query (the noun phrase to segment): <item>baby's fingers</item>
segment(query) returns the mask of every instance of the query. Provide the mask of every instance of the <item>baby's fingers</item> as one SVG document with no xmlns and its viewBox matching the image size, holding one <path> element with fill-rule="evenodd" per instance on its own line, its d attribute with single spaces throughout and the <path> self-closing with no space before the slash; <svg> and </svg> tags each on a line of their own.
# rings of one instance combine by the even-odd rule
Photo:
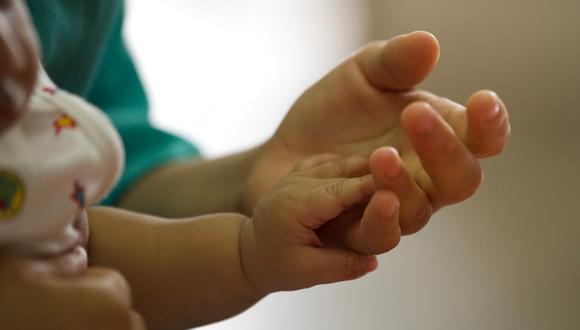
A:
<svg viewBox="0 0 580 330">
<path fill-rule="evenodd" d="M 352 178 L 368 174 L 370 172 L 369 168 L 368 157 L 356 156 L 345 158 L 332 154 L 319 154 L 307 158 L 301 161 L 295 166 L 294 171 L 303 171 L 306 176 L 323 179 L 336 178 Z"/>
<path fill-rule="evenodd" d="M 389 191 L 383 190 L 379 190 L 372 197 L 365 210 L 361 221 L 353 222 L 347 226 L 344 236 L 344 242 L 347 247 L 357 252 L 372 255 L 384 253 L 389 251 L 398 245 L 401 237 L 401 230 L 399 224 L 399 202 L 396 195 Z"/>
<path fill-rule="evenodd" d="M 396 194 L 399 202 L 399 222 L 402 234 L 406 235 L 414 233 L 418 231 L 428 223 L 432 213 L 432 207 L 429 199 L 427 195 L 409 175 L 405 169 L 396 149 L 389 147 L 384 147 L 375 150 L 371 156 L 371 169 L 377 189 L 386 189 Z"/>
<path fill-rule="evenodd" d="M 333 219 L 345 211 L 351 208 L 370 197 L 374 191 L 374 184 L 371 174 L 366 176 L 353 178 L 324 180 L 323 184 L 306 194 L 304 198 L 301 218 L 308 219 L 309 223 L 305 225 L 312 229 L 317 229 L 328 221 Z"/>
<path fill-rule="evenodd" d="M 296 286 L 290 289 L 305 288 L 320 284 L 332 283 L 357 279 L 373 271 L 377 268 L 378 264 L 376 257 L 345 250 L 333 249 L 324 249 L 311 247 L 307 247 L 302 253 L 292 256 L 297 259 L 292 261 L 297 265 L 305 265 L 295 273 L 300 275 L 299 282 Z M 305 256 L 308 262 L 304 262 Z"/>
</svg>

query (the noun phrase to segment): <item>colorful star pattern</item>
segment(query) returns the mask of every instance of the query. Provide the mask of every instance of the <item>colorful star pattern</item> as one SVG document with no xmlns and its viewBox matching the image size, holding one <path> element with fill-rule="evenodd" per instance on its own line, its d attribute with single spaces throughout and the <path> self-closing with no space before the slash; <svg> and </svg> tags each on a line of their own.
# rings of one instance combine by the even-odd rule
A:
<svg viewBox="0 0 580 330">
<path fill-rule="evenodd" d="M 72 200 L 80 207 L 78 208 L 84 208 L 85 206 L 85 187 L 82 185 L 77 181 L 75 181 L 73 191 L 71 195 Z"/>
<path fill-rule="evenodd" d="M 77 127 L 77 123 L 76 120 L 65 114 L 63 114 L 53 122 L 53 126 L 55 129 L 56 135 L 59 135 L 63 129 L 73 129 Z"/>
<path fill-rule="evenodd" d="M 52 87 L 43 87 L 41 91 L 52 96 L 56 93 L 57 89 Z"/>
</svg>

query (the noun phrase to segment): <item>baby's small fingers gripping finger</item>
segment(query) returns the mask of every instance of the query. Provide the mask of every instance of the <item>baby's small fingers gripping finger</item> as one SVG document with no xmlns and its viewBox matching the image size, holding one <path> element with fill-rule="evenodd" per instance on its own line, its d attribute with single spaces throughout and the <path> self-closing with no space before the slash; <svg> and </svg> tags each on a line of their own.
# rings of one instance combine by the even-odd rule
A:
<svg viewBox="0 0 580 330">
<path fill-rule="evenodd" d="M 396 149 L 389 147 L 383 147 L 374 151 L 370 158 L 370 165 L 376 188 L 389 190 L 396 195 L 400 203 L 399 220 L 401 231 L 403 235 L 413 234 L 423 228 L 430 219 L 432 212 L 432 206 L 427 195 L 409 175 L 405 169 Z"/>
<path fill-rule="evenodd" d="M 338 178 L 350 178 L 359 177 L 370 173 L 368 159 L 368 157 L 358 156 L 354 156 L 346 158 L 340 158 L 327 154 L 313 157 L 306 160 L 307 164 L 314 164 L 307 172 L 310 176 L 323 179 Z"/>
<path fill-rule="evenodd" d="M 473 94 L 467 102 L 467 106 L 465 107 L 450 100 L 427 93 L 422 93 L 423 100 L 431 104 L 452 128 L 455 133 L 466 146 L 472 154 L 479 158 L 483 158 L 493 156 L 501 153 L 506 146 L 510 136 L 509 114 L 504 104 L 497 94 L 492 91 L 486 90 L 482 90 Z"/>
<path fill-rule="evenodd" d="M 309 228 L 316 229 L 326 222 L 336 217 L 347 210 L 371 196 L 374 191 L 374 186 L 372 176 L 368 175 L 362 177 L 339 179 L 324 180 L 322 184 L 311 191 L 304 196 L 303 208 L 302 213 L 304 218 L 316 220 Z"/>
<path fill-rule="evenodd" d="M 361 221 L 353 222 L 349 224 L 345 231 L 344 242 L 347 247 L 357 252 L 367 254 L 381 254 L 389 251 L 399 244 L 401 236 L 401 231 L 398 220 L 399 212 L 399 202 L 395 194 L 386 190 L 379 190 L 372 197 L 365 210 Z"/>
<path fill-rule="evenodd" d="M 289 257 L 297 258 L 292 262 L 297 265 L 305 265 L 295 273 L 300 277 L 296 286 L 291 289 L 303 288 L 321 284 L 352 280 L 359 278 L 375 270 L 378 266 L 378 262 L 375 256 L 366 255 L 346 250 L 338 249 L 329 249 L 309 247 L 305 247 L 301 253 Z"/>
</svg>

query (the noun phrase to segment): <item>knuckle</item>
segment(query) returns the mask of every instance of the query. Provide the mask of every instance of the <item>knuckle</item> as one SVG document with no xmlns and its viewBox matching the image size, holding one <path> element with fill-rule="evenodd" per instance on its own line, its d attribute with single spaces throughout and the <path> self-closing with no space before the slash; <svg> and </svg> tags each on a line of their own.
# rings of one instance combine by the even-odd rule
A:
<svg viewBox="0 0 580 330">
<path fill-rule="evenodd" d="M 308 157 L 297 162 L 294 168 L 295 171 L 302 171 L 310 169 L 320 164 L 327 160 L 329 160 L 336 156 L 330 153 L 322 153 L 324 154 L 319 154 L 311 156 Z"/>
<path fill-rule="evenodd" d="M 342 196 L 345 189 L 345 180 L 341 179 L 341 180 L 336 181 L 324 186 L 325 193 L 326 192 L 329 196 L 336 197 Z"/>
<path fill-rule="evenodd" d="M 335 175 L 340 176 L 345 176 L 347 172 L 348 168 L 348 164 L 346 159 L 337 159 L 332 162 L 333 172 L 334 170 Z"/>
<path fill-rule="evenodd" d="M 305 158 L 297 162 L 293 169 L 293 172 L 310 170 L 311 169 L 324 164 L 324 163 L 334 161 L 338 156 L 332 153 L 327 152 L 327 153 L 318 154 L 311 156 Z"/>
</svg>

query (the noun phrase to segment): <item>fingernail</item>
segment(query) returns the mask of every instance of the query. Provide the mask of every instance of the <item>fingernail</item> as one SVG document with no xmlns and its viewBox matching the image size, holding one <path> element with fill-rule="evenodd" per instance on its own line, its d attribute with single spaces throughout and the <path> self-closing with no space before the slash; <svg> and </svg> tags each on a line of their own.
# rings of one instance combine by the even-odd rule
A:
<svg viewBox="0 0 580 330">
<path fill-rule="evenodd" d="M 487 123 L 489 123 L 493 122 L 498 118 L 500 111 L 500 106 L 498 101 L 496 99 L 494 106 L 490 109 L 488 111 L 485 115 L 484 117 L 484 121 Z"/>
<path fill-rule="evenodd" d="M 378 261 L 376 257 L 374 256 L 369 256 L 366 261 L 367 265 L 367 272 L 365 273 L 369 273 L 375 271 L 378 267 Z"/>
<path fill-rule="evenodd" d="M 399 177 L 401 175 L 402 171 L 402 167 L 399 161 L 399 155 L 398 151 L 394 148 L 390 148 L 391 152 L 389 154 L 389 162 L 388 166 L 385 167 L 385 175 L 390 179 L 395 179 Z"/>
<path fill-rule="evenodd" d="M 388 205 L 390 206 L 383 207 L 381 210 L 380 216 L 383 220 L 384 219 L 390 220 L 395 214 L 397 210 L 397 205 Z"/>
<path fill-rule="evenodd" d="M 423 114 L 418 118 L 416 123 L 415 126 L 415 131 L 418 135 L 425 136 L 429 135 L 430 134 L 434 131 L 435 127 L 435 120 L 431 111 L 423 111 Z"/>
</svg>

